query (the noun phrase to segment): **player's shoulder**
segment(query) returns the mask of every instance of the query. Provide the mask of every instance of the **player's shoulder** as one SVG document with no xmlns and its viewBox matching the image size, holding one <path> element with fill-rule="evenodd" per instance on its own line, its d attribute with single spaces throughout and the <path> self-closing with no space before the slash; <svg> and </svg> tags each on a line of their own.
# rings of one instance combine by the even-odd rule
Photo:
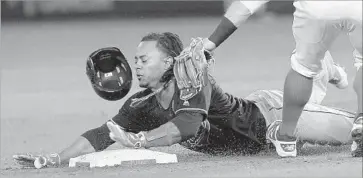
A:
<svg viewBox="0 0 363 178">
<path fill-rule="evenodd" d="M 138 108 L 145 105 L 146 104 L 141 104 L 146 102 L 146 100 L 149 100 L 153 98 L 153 96 L 148 97 L 148 95 L 152 93 L 152 90 L 150 89 L 144 89 L 142 90 L 137 92 L 131 95 L 127 100 L 124 105 L 132 106 Z"/>
</svg>

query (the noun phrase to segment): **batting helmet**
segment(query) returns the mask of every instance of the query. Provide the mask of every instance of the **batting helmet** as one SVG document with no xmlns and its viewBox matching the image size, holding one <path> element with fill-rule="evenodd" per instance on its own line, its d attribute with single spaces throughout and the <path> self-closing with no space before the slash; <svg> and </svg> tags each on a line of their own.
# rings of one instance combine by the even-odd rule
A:
<svg viewBox="0 0 363 178">
<path fill-rule="evenodd" d="M 106 100 L 113 101 L 119 100 L 126 96 L 130 90 L 132 85 L 132 72 L 130 66 L 127 61 L 123 54 L 118 48 L 114 47 L 108 47 L 99 49 L 90 54 L 89 58 L 87 60 L 86 72 L 89 79 L 95 92 L 102 98 Z"/>
</svg>

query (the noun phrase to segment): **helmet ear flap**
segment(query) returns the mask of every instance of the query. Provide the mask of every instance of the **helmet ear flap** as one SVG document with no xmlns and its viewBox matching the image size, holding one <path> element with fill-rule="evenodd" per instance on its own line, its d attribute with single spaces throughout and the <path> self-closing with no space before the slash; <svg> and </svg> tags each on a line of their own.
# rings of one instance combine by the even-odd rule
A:
<svg viewBox="0 0 363 178">
<path fill-rule="evenodd" d="M 96 73 L 93 62 L 91 58 L 88 58 L 86 64 L 86 73 L 88 77 L 92 84 L 95 82 L 95 77 Z"/>
</svg>

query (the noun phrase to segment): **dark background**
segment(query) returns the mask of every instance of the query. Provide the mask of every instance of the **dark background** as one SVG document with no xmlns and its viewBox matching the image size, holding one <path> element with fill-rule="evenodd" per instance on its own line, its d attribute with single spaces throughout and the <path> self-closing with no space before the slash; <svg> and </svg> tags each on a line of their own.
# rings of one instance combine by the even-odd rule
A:
<svg viewBox="0 0 363 178">
<path fill-rule="evenodd" d="M 223 15 L 225 9 L 227 8 L 230 1 L 79 1 L 67 1 L 63 2 L 51 1 L 1 1 L 1 15 L 2 21 L 51 19 L 57 18 L 61 18 L 94 17 L 164 17 L 207 16 L 219 16 Z M 294 9 L 291 2 L 285 1 L 270 1 L 263 10 L 276 14 L 291 14 Z"/>
</svg>

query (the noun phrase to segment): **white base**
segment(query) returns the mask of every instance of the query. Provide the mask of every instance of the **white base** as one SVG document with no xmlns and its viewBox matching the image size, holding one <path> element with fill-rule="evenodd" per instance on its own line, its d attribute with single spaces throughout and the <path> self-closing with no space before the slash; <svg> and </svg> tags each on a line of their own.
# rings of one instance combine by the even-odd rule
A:
<svg viewBox="0 0 363 178">
<path fill-rule="evenodd" d="M 145 149 L 120 149 L 118 150 L 112 150 L 92 153 L 76 157 L 69 160 L 69 167 L 75 167 L 79 165 L 86 165 L 91 168 L 96 167 L 114 166 L 119 165 L 127 164 L 131 163 L 138 164 L 149 162 L 153 162 L 154 164 L 173 163 L 178 163 L 176 154 L 171 154 L 154 151 L 149 150 Z"/>
</svg>

